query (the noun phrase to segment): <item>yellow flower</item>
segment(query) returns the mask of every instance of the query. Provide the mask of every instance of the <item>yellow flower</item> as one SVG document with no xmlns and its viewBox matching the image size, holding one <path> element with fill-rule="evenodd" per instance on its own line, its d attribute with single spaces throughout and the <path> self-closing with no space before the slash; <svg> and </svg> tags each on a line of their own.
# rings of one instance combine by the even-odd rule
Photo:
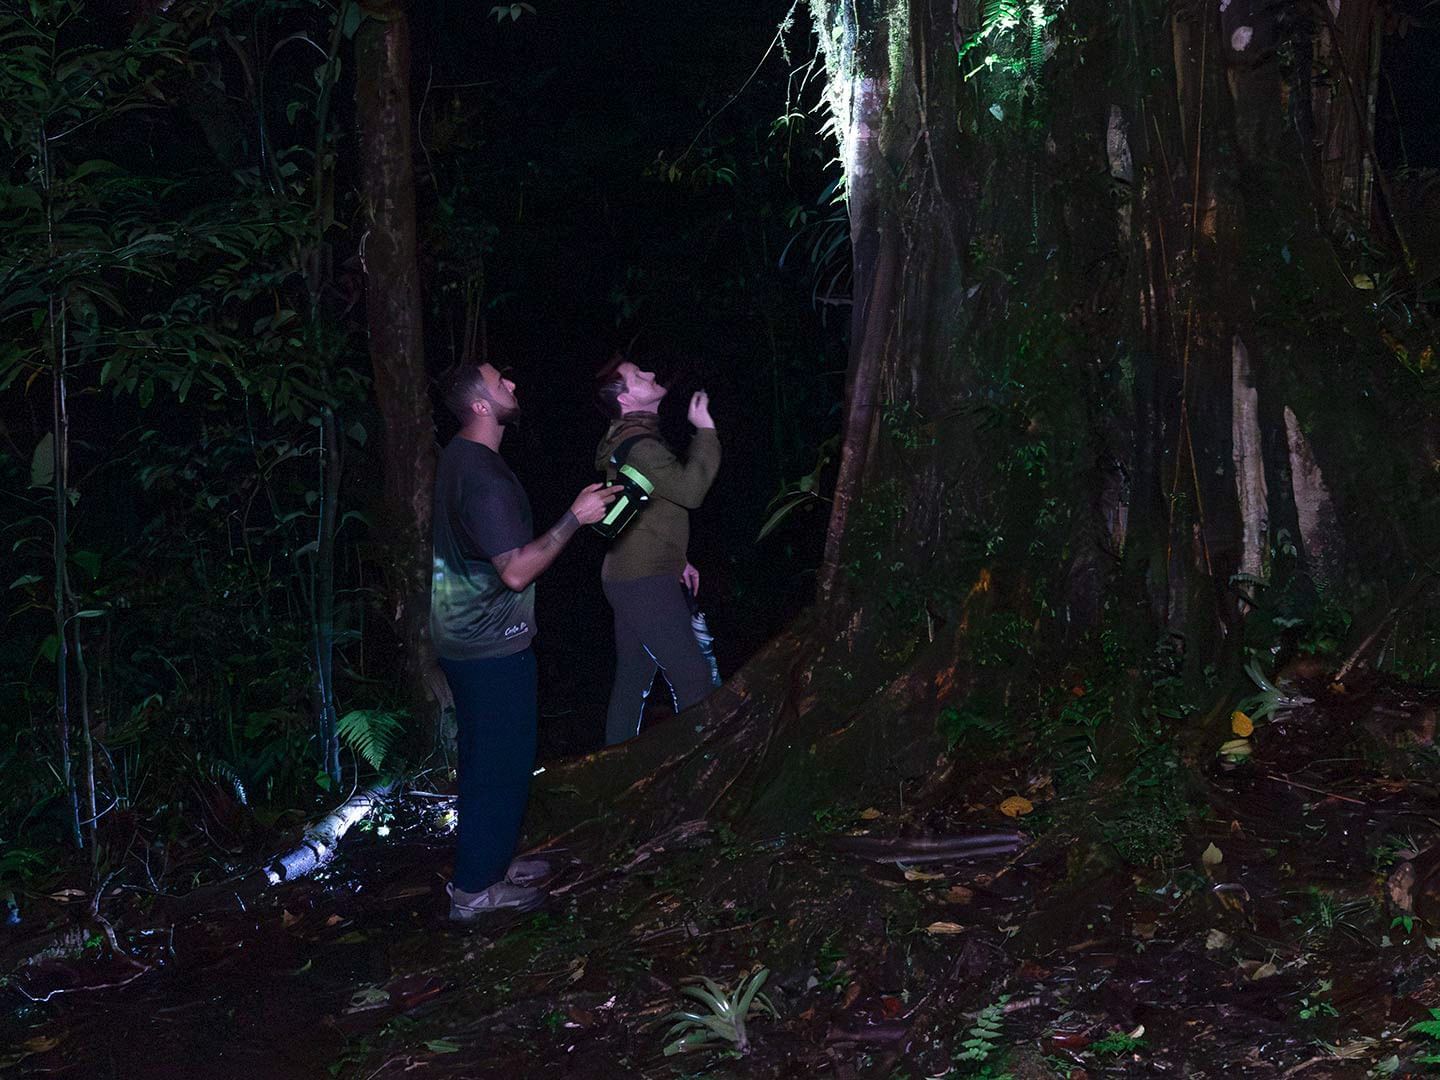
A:
<svg viewBox="0 0 1440 1080">
<path fill-rule="evenodd" d="M 1253 733 L 1254 727 L 1252 720 L 1247 714 L 1239 710 L 1235 710 L 1231 716 L 1231 728 L 1234 735 L 1241 737 L 1248 737 Z"/>
</svg>

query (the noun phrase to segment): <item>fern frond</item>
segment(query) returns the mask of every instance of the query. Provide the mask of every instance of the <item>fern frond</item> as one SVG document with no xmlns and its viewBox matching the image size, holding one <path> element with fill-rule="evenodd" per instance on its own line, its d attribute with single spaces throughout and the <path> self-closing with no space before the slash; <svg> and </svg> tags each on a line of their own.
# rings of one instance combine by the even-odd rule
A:
<svg viewBox="0 0 1440 1080">
<path fill-rule="evenodd" d="M 243 806 L 248 806 L 248 801 L 246 789 L 242 780 L 234 768 L 224 760 L 216 759 L 211 761 L 205 771 L 209 778 L 229 788 L 239 803 Z"/>
<path fill-rule="evenodd" d="M 1030 25 L 1030 36 L 1028 61 L 1030 72 L 1033 76 L 1038 73 L 1045 60 L 1045 46 L 1044 33 L 1045 23 L 1043 18 L 1036 18 L 1032 17 Z"/>
<path fill-rule="evenodd" d="M 985 36 L 997 30 L 1011 29 L 1020 23 L 1022 6 L 1020 0 L 985 0 L 982 10 L 982 25 L 980 36 Z"/>
<path fill-rule="evenodd" d="M 402 717 L 398 714 L 387 710 L 375 709 L 362 709 L 349 711 L 337 721 L 336 736 L 359 757 L 366 761 L 372 768 L 379 770 L 403 729 Z"/>
</svg>

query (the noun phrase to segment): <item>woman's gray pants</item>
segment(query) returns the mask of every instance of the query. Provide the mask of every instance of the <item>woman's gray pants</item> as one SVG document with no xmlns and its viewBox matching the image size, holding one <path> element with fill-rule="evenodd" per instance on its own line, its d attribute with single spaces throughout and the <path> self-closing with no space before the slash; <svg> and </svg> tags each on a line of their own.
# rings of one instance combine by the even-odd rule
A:
<svg viewBox="0 0 1440 1080">
<path fill-rule="evenodd" d="M 657 670 L 663 674 L 670 687 L 677 713 L 703 700 L 714 689 L 709 665 L 694 635 L 684 584 L 676 577 L 665 575 L 622 581 L 602 580 L 603 591 L 613 611 L 617 664 L 607 715 L 606 745 L 613 745 L 638 735 L 644 710 Z"/>
</svg>

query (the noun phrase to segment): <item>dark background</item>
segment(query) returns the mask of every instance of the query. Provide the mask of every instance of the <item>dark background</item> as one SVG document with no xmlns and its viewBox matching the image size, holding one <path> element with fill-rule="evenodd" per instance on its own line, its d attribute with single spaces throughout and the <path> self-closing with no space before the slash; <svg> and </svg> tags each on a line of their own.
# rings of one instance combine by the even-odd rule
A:
<svg viewBox="0 0 1440 1080">
<path fill-rule="evenodd" d="M 827 504 L 813 502 L 757 545 L 768 502 L 784 484 L 812 471 L 822 439 L 838 428 L 848 308 L 812 302 L 815 274 L 804 234 L 780 260 L 797 231 L 795 211 L 836 218 L 844 209 L 828 199 L 833 151 L 815 135 L 820 117 L 804 110 L 791 128 L 774 127 L 787 105 L 811 111 L 818 100 L 819 79 L 801 93 L 790 72 L 809 63 L 813 43 L 802 21 L 785 36 L 792 53 L 773 45 L 785 6 L 548 4 L 512 23 L 479 18 L 473 7 L 417 8 L 414 93 L 424 103 L 419 130 L 430 139 L 454 140 L 441 150 L 420 159 L 422 216 L 461 174 L 466 180 L 455 216 L 494 227 L 485 260 L 487 355 L 515 379 L 525 416 L 507 435 L 503 451 L 531 495 L 538 530 L 560 516 L 580 487 L 596 479 L 593 455 L 606 423 L 591 401 L 592 375 L 619 349 L 659 369 L 669 390 L 661 415 L 677 447 L 689 440 L 684 405 L 695 388 L 708 389 L 725 453 L 720 475 L 703 507 L 692 515 L 692 552 L 723 673 L 729 675 L 810 598 Z M 598 586 L 604 541 L 586 531 L 539 581 L 538 610 L 543 754 L 598 746 L 613 663 L 610 613 Z M 434 306 L 428 349 L 437 376 L 454 354 L 461 315 L 443 303 Z M 421 255 L 432 275 L 444 253 L 432 246 Z M 456 424 L 438 409 L 440 441 L 448 440 Z"/>
</svg>

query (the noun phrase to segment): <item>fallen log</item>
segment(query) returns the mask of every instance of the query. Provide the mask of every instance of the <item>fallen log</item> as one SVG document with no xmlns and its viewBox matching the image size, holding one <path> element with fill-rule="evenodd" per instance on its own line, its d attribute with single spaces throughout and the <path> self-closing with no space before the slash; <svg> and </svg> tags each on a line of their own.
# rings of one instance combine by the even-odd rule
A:
<svg viewBox="0 0 1440 1080">
<path fill-rule="evenodd" d="M 236 879 L 209 884 L 179 896 L 165 896 L 145 920 L 148 926 L 174 925 L 196 915 L 219 909 L 243 910 L 270 887 L 311 874 L 331 861 L 346 832 L 384 802 L 398 785 L 398 780 L 389 780 L 362 790 L 306 829 L 294 847 Z M 99 917 L 98 906 L 101 898 L 98 893 L 84 920 L 6 946 L 0 953 L 0 973 L 13 974 L 42 960 L 78 956 L 96 927 L 103 929 L 117 955 L 133 962 L 119 945 L 111 922 Z"/>
<path fill-rule="evenodd" d="M 266 880 L 271 886 L 313 873 L 333 859 L 336 849 L 348 830 L 366 817 L 392 793 L 398 782 L 392 779 L 369 787 L 352 796 L 324 818 L 308 827 L 295 847 L 272 860 L 264 869 Z"/>
</svg>

